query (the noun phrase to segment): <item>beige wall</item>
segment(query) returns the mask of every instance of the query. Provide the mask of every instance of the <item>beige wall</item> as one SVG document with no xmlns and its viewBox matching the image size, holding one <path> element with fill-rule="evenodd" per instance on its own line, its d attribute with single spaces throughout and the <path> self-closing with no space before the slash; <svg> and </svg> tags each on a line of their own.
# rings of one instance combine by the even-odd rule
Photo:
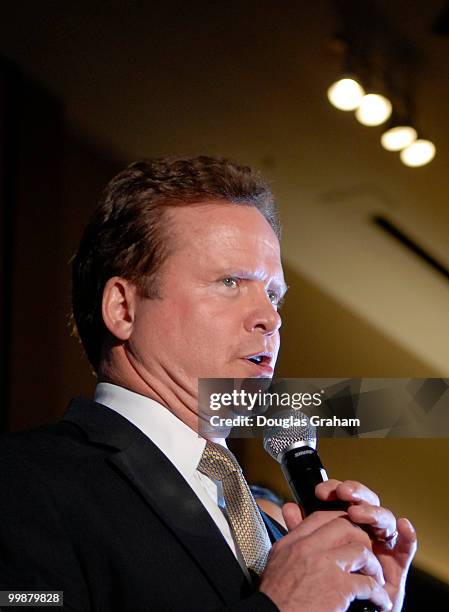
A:
<svg viewBox="0 0 449 612">
<path fill-rule="evenodd" d="M 439 375 L 431 367 L 398 345 L 391 339 L 365 321 L 358 315 L 339 303 L 293 269 L 288 263 L 284 261 L 284 272 L 289 289 L 281 313 L 283 324 L 281 331 L 282 344 L 278 365 L 278 375 L 288 377 L 428 377 Z"/>
</svg>

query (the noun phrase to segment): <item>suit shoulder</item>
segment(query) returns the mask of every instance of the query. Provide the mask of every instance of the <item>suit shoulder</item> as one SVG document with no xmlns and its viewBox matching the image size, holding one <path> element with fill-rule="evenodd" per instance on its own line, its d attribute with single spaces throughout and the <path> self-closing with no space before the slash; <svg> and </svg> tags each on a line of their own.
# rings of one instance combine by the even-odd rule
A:
<svg viewBox="0 0 449 612">
<path fill-rule="evenodd" d="M 48 449 L 80 444 L 85 436 L 81 430 L 72 424 L 60 420 L 59 422 L 41 426 L 36 428 L 7 433 L 0 434 L 0 452 L 9 452 L 20 451 L 24 453 L 42 452 Z"/>
<path fill-rule="evenodd" d="M 94 454 L 100 452 L 90 444 L 84 431 L 72 423 L 60 421 L 53 424 L 43 426 L 33 429 L 10 433 L 4 433 L 0 435 L 0 465 L 11 467 L 26 464 L 34 466 L 56 467 L 76 461 L 88 460 Z"/>
</svg>

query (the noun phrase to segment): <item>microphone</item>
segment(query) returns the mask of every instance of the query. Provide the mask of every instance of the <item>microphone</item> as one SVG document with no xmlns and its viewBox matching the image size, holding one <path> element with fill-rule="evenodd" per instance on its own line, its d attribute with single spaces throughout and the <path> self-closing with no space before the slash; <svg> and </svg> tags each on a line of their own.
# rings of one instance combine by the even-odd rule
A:
<svg viewBox="0 0 449 612">
<path fill-rule="evenodd" d="M 310 422 L 307 416 L 297 410 L 292 410 L 277 415 L 277 421 L 294 416 L 295 421 L 300 421 L 301 425 L 293 425 L 286 428 L 279 425 L 270 426 L 265 428 L 263 446 L 270 456 L 280 463 L 284 475 L 288 483 L 294 498 L 301 507 L 306 517 L 317 510 L 346 510 L 347 504 L 341 500 L 329 501 L 319 500 L 315 495 L 315 486 L 329 479 L 316 450 L 316 429 Z M 379 612 L 378 608 L 369 601 L 359 600 L 354 600 L 347 609 L 351 612 Z"/>
</svg>

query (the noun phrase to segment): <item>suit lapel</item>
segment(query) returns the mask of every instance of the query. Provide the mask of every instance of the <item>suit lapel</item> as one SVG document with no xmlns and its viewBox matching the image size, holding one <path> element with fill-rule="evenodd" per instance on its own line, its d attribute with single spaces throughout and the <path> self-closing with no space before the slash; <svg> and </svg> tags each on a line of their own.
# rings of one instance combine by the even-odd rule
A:
<svg viewBox="0 0 449 612">
<path fill-rule="evenodd" d="M 240 599 L 245 590 L 248 595 L 252 589 L 235 557 L 212 519 L 188 484 L 169 460 L 141 431 L 120 415 L 102 405 L 83 398 L 73 400 L 63 420 L 73 422 L 84 430 L 92 442 L 114 447 L 119 452 L 111 452 L 107 461 L 120 471 L 159 517 L 170 529 L 188 553 L 196 562 L 226 604 Z"/>
</svg>

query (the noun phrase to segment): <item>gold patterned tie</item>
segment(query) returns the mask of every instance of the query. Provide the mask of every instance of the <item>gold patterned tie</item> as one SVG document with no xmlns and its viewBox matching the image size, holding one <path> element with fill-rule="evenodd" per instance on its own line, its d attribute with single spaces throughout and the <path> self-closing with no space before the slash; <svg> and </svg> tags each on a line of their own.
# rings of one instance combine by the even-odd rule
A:
<svg viewBox="0 0 449 612">
<path fill-rule="evenodd" d="M 212 479 L 222 481 L 223 494 L 230 525 L 247 567 L 259 575 L 263 572 L 271 546 L 270 540 L 263 520 L 240 467 L 234 455 L 226 448 L 218 444 L 207 442 L 197 469 Z"/>
</svg>

